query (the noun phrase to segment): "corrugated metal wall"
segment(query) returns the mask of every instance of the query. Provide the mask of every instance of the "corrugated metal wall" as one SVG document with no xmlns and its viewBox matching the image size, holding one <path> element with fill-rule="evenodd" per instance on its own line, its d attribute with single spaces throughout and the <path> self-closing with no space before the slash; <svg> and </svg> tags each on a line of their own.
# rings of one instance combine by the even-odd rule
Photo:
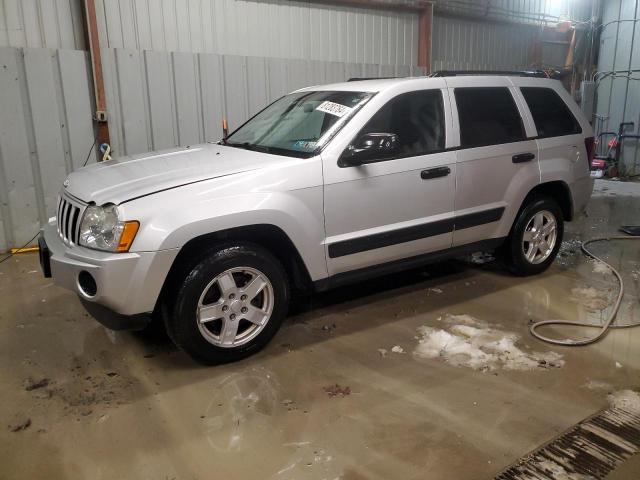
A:
<svg viewBox="0 0 640 480">
<path fill-rule="evenodd" d="M 494 0 L 488 1 L 460 0 L 436 0 L 436 5 L 454 13 L 479 15 L 488 19 L 504 19 L 530 23 L 539 23 L 543 21 L 556 21 L 566 19 L 584 21 L 589 19 L 591 15 L 591 0 Z"/>
<path fill-rule="evenodd" d="M 604 117 L 603 131 L 617 131 L 621 122 L 634 122 L 634 126 L 627 129 L 626 133 L 640 133 L 640 25 L 636 22 L 628 20 L 640 19 L 640 2 L 636 0 L 609 0 L 604 4 L 603 23 L 597 80 L 597 105 L 596 114 Z M 634 175 L 640 174 L 640 155 L 638 141 L 630 139 L 624 141 L 621 154 L 623 174 Z M 626 74 L 630 70 L 636 70 L 630 75 Z"/>
<path fill-rule="evenodd" d="M 112 146 L 117 156 L 176 146 L 219 140 L 222 134 L 221 126 L 224 116 L 228 119 L 230 129 L 235 128 L 269 103 L 286 93 L 304 86 L 344 81 L 351 77 L 394 76 L 423 75 L 423 69 L 409 65 L 399 66 L 364 64 L 201 53 L 144 51 L 120 49 L 104 49 L 105 83 L 108 105 Z"/>
<path fill-rule="evenodd" d="M 418 15 L 413 13 L 370 9 L 278 0 L 96 0 L 103 47 L 137 50 L 174 51 L 199 53 L 204 52 L 221 54 L 392 65 L 412 65 L 417 61 Z"/>
<path fill-rule="evenodd" d="M 537 26 L 517 25 L 493 22 L 483 22 L 461 18 L 436 15 L 433 24 L 432 65 L 433 70 L 451 69 L 456 70 L 483 69 L 506 70 L 524 68 L 530 64 L 531 49 L 536 37 Z"/>
<path fill-rule="evenodd" d="M 83 25 L 82 0 L 0 0 L 0 47 L 10 46 L 15 47 L 78 49 L 85 49 L 85 42 Z"/>
<path fill-rule="evenodd" d="M 54 211 L 56 198 L 61 184 L 68 173 L 83 164 L 94 138 L 92 125 L 91 88 L 88 72 L 87 53 L 76 50 L 27 49 L 4 47 L 0 49 L 0 159 L 0 250 L 26 243 Z"/>
</svg>

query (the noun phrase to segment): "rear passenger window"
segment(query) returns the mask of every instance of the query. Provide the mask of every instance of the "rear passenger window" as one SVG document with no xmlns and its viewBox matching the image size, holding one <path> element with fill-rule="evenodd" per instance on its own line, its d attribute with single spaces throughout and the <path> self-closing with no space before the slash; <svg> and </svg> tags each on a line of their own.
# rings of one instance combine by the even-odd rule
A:
<svg viewBox="0 0 640 480">
<path fill-rule="evenodd" d="M 521 91 L 531 112 L 539 137 L 550 137 L 582 133 L 582 129 L 568 107 L 558 94 L 553 89 L 536 87 L 522 87 Z"/>
<path fill-rule="evenodd" d="M 438 90 L 426 90 L 405 93 L 397 96 L 384 105 L 369 121 L 363 128 L 358 136 L 369 133 L 395 133 L 398 137 L 400 148 L 399 157 L 405 157 L 421 155 L 443 150 L 445 146 L 445 128 L 442 92 Z"/>
<path fill-rule="evenodd" d="M 454 89 L 460 124 L 460 139 L 462 148 L 467 148 L 499 144 L 523 141 L 525 137 L 523 123 L 514 100 L 508 88 L 504 87 L 469 87 Z"/>
</svg>

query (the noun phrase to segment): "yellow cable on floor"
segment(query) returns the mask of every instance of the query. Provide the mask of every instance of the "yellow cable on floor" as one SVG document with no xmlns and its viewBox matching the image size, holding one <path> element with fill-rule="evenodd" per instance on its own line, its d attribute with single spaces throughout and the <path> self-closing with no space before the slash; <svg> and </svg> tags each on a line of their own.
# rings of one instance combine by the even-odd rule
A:
<svg viewBox="0 0 640 480">
<path fill-rule="evenodd" d="M 13 254 L 24 253 L 35 252 L 39 251 L 39 247 L 35 246 L 35 247 L 18 248 L 14 248 L 10 249 L 10 254 L 15 255 Z"/>
<path fill-rule="evenodd" d="M 589 244 L 600 241 L 623 240 L 640 240 L 640 237 L 632 236 L 610 236 L 608 237 L 600 237 L 588 240 L 582 244 L 581 249 L 586 255 L 608 266 L 614 274 L 620 285 L 620 289 L 614 306 L 609 316 L 603 325 L 596 325 L 577 321 L 559 320 L 546 320 L 534 323 L 530 327 L 530 331 L 532 335 L 540 340 L 556 345 L 571 346 L 580 346 L 594 343 L 602 339 L 607 333 L 610 328 L 628 328 L 640 326 L 640 322 L 624 325 L 613 325 L 613 322 L 619 310 L 624 293 L 624 284 L 621 276 L 619 272 L 607 262 L 602 259 L 586 248 Z M 593 328 L 599 328 L 600 330 L 595 336 L 582 340 L 576 340 L 568 339 L 562 340 L 546 337 L 536 332 L 537 328 L 548 325 L 560 325 L 575 326 Z"/>
</svg>

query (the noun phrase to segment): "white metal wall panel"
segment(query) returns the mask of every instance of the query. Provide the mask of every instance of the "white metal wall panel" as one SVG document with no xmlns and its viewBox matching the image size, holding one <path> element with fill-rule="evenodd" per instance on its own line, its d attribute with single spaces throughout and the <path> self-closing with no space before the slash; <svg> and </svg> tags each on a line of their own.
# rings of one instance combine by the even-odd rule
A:
<svg viewBox="0 0 640 480">
<path fill-rule="evenodd" d="M 214 139 L 220 136 L 221 128 L 224 115 L 224 94 L 222 82 L 219 81 L 222 76 L 222 66 L 220 56 L 208 54 L 199 54 L 202 95 L 203 120 L 204 136 L 205 139 Z"/>
<path fill-rule="evenodd" d="M 96 0 L 99 28 L 103 46 L 110 48 L 139 49 L 161 51 L 202 52 L 232 55 L 348 62 L 358 63 L 412 65 L 417 62 L 418 17 L 415 13 L 319 4 L 312 2 L 280 0 Z"/>
<path fill-rule="evenodd" d="M 592 0 L 493 0 L 489 1 L 463 0 L 437 0 L 437 6 L 448 11 L 465 15 L 474 14 L 489 19 L 505 19 L 528 23 L 539 23 L 544 20 L 551 22 L 568 19 L 585 21 L 590 18 L 592 10 Z"/>
<path fill-rule="evenodd" d="M 640 130 L 640 82 L 636 79 L 640 78 L 640 24 L 627 20 L 640 19 L 640 5 L 636 6 L 636 0 L 608 0 L 604 5 L 602 22 L 607 25 L 602 29 L 597 80 L 597 115 L 604 117 L 603 130 L 617 132 L 621 122 L 634 122 L 634 126 L 626 129 L 626 133 L 638 134 Z M 637 140 L 624 140 L 621 152 L 622 174 L 635 175 L 640 174 L 640 148 Z M 632 75 L 625 74 L 629 70 L 636 70 Z"/>
<path fill-rule="evenodd" d="M 9 241 L 28 241 L 38 229 L 40 222 L 37 203 L 36 182 L 32 169 L 32 149 L 27 134 L 29 115 L 25 110 L 26 105 L 23 97 L 26 90 L 22 52 L 12 48 L 0 48 L 0 103 L 2 107 L 0 111 L 0 146 L 5 176 L 5 183 L 2 187 L 7 189 L 8 206 L 5 227 L 5 234 Z M 15 219 L 18 223 L 13 225 L 11 219 Z"/>
<path fill-rule="evenodd" d="M 88 74 L 86 53 L 76 50 L 29 49 L 2 47 L 0 51 L 0 157 L 0 221 L 2 229 L 0 236 L 0 250 L 24 244 L 37 232 L 41 223 L 54 213 L 57 194 L 63 180 L 70 171 L 84 163 L 94 138 L 92 123 L 91 88 Z"/>
<path fill-rule="evenodd" d="M 524 25 L 514 25 L 492 22 L 482 22 L 466 19 L 436 15 L 434 18 L 432 44 L 432 70 L 483 70 L 487 69 L 502 70 L 522 69 L 529 65 L 530 61 L 531 48 L 535 40 L 537 27 Z"/>
<path fill-rule="evenodd" d="M 58 106 L 59 124 L 65 150 L 65 163 L 69 171 L 79 168 L 87 161 L 88 152 L 94 140 L 94 135 L 92 119 L 93 105 L 93 86 L 90 76 L 89 56 L 85 53 L 72 50 L 56 50 L 58 64 L 53 67 L 61 75 L 59 84 L 54 78 L 56 85 L 56 98 Z"/>
<path fill-rule="evenodd" d="M 147 136 L 147 131 L 143 84 L 145 83 L 142 60 L 142 51 L 131 51 L 117 50 L 115 56 L 117 69 L 120 81 L 126 81 L 126 85 L 117 85 L 120 93 L 120 106 L 123 123 L 123 139 L 125 143 L 125 148 L 130 151 L 146 151 L 149 147 Z"/>
<path fill-rule="evenodd" d="M 175 52 L 173 55 L 173 66 L 175 87 L 177 124 L 178 128 L 178 141 L 180 145 L 191 145 L 200 142 L 204 137 L 201 125 L 201 121 L 200 108 L 201 104 L 200 97 L 200 83 L 199 72 L 197 68 L 197 55 L 184 52 Z"/>
<path fill-rule="evenodd" d="M 105 68 L 105 83 L 112 145 L 115 155 L 126 155 L 176 146 L 218 140 L 221 136 L 222 119 L 226 117 L 231 131 L 269 103 L 286 93 L 310 85 L 344 81 L 351 77 L 406 76 L 425 74 L 421 68 L 409 65 L 385 66 L 371 64 L 334 62 L 203 53 L 141 51 L 118 49 L 102 49 Z"/>
<path fill-rule="evenodd" d="M 246 70 L 246 59 L 240 56 L 231 55 L 223 57 L 223 65 L 224 65 L 222 81 L 224 85 L 225 96 L 224 100 L 226 116 L 231 131 L 242 123 L 249 115 Z"/>
<path fill-rule="evenodd" d="M 17 47 L 39 47 L 70 49 L 81 49 L 85 48 L 83 25 L 82 0 L 0 0 L 0 47 L 12 46 Z"/>
<path fill-rule="evenodd" d="M 151 144 L 157 149 L 169 148 L 177 143 L 177 136 L 173 125 L 174 111 L 174 106 L 172 92 L 172 69 L 170 64 L 171 58 L 163 52 L 145 51 L 146 76 L 150 116 Z"/>
</svg>

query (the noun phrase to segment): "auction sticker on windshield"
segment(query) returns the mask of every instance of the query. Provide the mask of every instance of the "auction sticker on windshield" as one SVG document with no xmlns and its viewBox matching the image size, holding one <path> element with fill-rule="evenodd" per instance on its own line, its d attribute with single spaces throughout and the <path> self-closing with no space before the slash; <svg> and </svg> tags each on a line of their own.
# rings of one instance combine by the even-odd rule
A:
<svg viewBox="0 0 640 480">
<path fill-rule="evenodd" d="M 329 101 L 323 101 L 316 109 L 316 110 L 333 115 L 338 117 L 342 117 L 352 111 L 352 108 L 347 106 Z"/>
</svg>

